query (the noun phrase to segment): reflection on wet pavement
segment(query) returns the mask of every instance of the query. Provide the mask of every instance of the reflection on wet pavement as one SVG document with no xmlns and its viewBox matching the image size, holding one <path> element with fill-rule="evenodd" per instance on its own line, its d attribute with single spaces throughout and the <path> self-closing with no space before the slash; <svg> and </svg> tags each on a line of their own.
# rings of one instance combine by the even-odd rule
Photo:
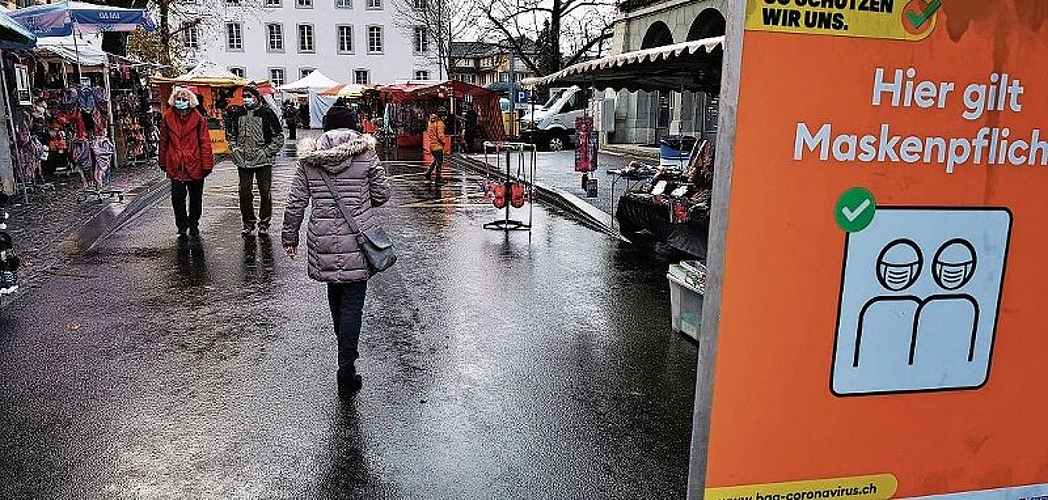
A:
<svg viewBox="0 0 1048 500">
<path fill-rule="evenodd" d="M 359 366 L 365 387 L 353 401 L 341 403 L 335 393 L 335 347 L 324 288 L 306 277 L 305 258 L 289 261 L 280 247 L 277 212 L 271 237 L 241 238 L 235 198 L 227 196 L 236 170 L 224 167 L 210 177 L 200 240 L 175 238 L 169 205 L 162 203 L 77 261 L 69 271 L 2 312 L 0 330 L 0 445 L 5 451 L 0 476 L 19 479 L 0 483 L 0 497 L 71 498 L 681 498 L 685 491 L 695 373 L 695 344 L 670 330 L 665 269 L 646 254 L 586 228 L 545 207 L 536 205 L 531 234 L 483 230 L 483 224 L 501 215 L 483 200 L 480 175 L 447 171 L 448 184 L 425 183 L 420 162 L 390 161 L 387 165 L 396 197 L 379 212 L 401 255 L 398 265 L 369 283 Z M 282 202 L 293 165 L 279 165 L 274 198 Z"/>
</svg>

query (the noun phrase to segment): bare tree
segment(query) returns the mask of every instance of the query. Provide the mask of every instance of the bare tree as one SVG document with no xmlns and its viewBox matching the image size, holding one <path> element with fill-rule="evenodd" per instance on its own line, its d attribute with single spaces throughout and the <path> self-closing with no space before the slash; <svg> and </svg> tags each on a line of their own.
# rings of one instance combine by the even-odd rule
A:
<svg viewBox="0 0 1048 500">
<path fill-rule="evenodd" d="M 611 38 L 615 4 L 613 0 L 479 0 L 485 2 L 480 6 L 494 35 L 505 42 L 508 47 L 526 66 L 539 75 L 549 75 L 590 55 L 597 54 L 603 50 L 604 43 Z M 534 51 L 527 47 L 527 40 L 535 40 Z"/>
<path fill-rule="evenodd" d="M 471 34 L 476 32 L 476 19 L 479 14 L 477 0 L 397 0 L 395 4 L 397 14 L 395 25 L 410 36 L 417 56 L 437 64 L 440 73 L 439 79 L 449 78 L 454 71 L 451 50 L 453 43 L 463 40 Z"/>
<path fill-rule="evenodd" d="M 199 40 L 221 39 L 224 35 L 226 21 L 260 20 L 265 0 L 110 0 L 105 4 L 129 8 L 150 9 L 158 28 L 151 34 L 140 30 L 128 37 L 126 33 L 106 33 L 102 47 L 115 54 L 130 54 L 149 62 L 160 64 L 177 73 L 182 64 L 187 60 L 192 51 L 187 46 L 188 36 Z"/>
</svg>

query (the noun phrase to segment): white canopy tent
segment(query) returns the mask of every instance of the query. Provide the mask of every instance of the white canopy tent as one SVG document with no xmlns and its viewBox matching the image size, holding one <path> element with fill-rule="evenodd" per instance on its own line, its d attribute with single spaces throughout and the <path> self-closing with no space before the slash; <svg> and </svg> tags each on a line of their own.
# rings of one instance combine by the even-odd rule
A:
<svg viewBox="0 0 1048 500">
<path fill-rule="evenodd" d="M 101 49 L 101 37 L 88 37 L 82 41 L 74 41 L 72 36 L 65 37 L 43 37 L 38 39 L 36 51 L 49 53 L 72 64 L 79 62 L 82 66 L 96 67 L 109 65 L 108 54 Z"/>
<path fill-rule="evenodd" d="M 294 93 L 305 93 L 316 92 L 331 88 L 340 83 L 331 79 L 318 70 L 315 70 L 305 77 L 277 88 L 279 90 Z"/>
<path fill-rule="evenodd" d="M 278 90 L 294 93 L 307 93 L 310 119 L 309 128 L 321 128 L 323 117 L 338 98 L 337 96 L 323 96 L 318 93 L 341 84 L 326 76 L 318 70 L 314 70 L 309 75 L 294 82 L 278 87 Z"/>
</svg>

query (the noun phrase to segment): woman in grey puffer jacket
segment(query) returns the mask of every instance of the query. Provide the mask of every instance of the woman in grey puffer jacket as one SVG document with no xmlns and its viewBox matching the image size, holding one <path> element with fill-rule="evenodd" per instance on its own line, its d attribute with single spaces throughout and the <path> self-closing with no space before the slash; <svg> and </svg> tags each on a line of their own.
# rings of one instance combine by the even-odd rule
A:
<svg viewBox="0 0 1048 500">
<path fill-rule="evenodd" d="M 362 231 L 379 225 L 372 209 L 389 200 L 391 189 L 384 170 L 375 152 L 375 138 L 358 132 L 356 114 L 350 108 L 334 107 L 324 118 L 324 132 L 315 142 L 307 138 L 299 143 L 299 166 L 292 186 L 284 216 L 282 242 L 288 256 L 294 259 L 298 252 L 300 229 L 306 206 L 313 203 L 307 230 L 308 273 L 311 278 L 327 283 L 329 303 L 338 344 L 338 386 L 340 395 L 345 396 L 361 389 L 361 378 L 356 372 L 355 366 L 367 281 L 372 273 L 354 235 L 320 173 L 321 168 L 329 173 L 342 199 L 346 203 Z"/>
</svg>

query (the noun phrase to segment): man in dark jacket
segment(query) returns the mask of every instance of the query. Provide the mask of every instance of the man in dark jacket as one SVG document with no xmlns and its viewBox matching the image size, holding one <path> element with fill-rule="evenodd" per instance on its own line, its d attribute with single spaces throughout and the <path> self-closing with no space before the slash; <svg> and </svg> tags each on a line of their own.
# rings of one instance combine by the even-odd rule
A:
<svg viewBox="0 0 1048 500">
<path fill-rule="evenodd" d="M 242 92 L 244 105 L 229 110 L 227 114 L 226 129 L 232 160 L 238 168 L 239 176 L 239 199 L 243 225 L 242 234 L 246 236 L 252 234 L 257 223 L 259 235 L 268 234 L 272 213 L 272 169 L 275 157 L 283 147 L 283 130 L 275 111 L 264 102 L 258 89 L 253 86 L 245 86 Z M 260 199 L 259 217 L 255 216 L 253 202 L 253 183 L 257 179 Z"/>
</svg>

